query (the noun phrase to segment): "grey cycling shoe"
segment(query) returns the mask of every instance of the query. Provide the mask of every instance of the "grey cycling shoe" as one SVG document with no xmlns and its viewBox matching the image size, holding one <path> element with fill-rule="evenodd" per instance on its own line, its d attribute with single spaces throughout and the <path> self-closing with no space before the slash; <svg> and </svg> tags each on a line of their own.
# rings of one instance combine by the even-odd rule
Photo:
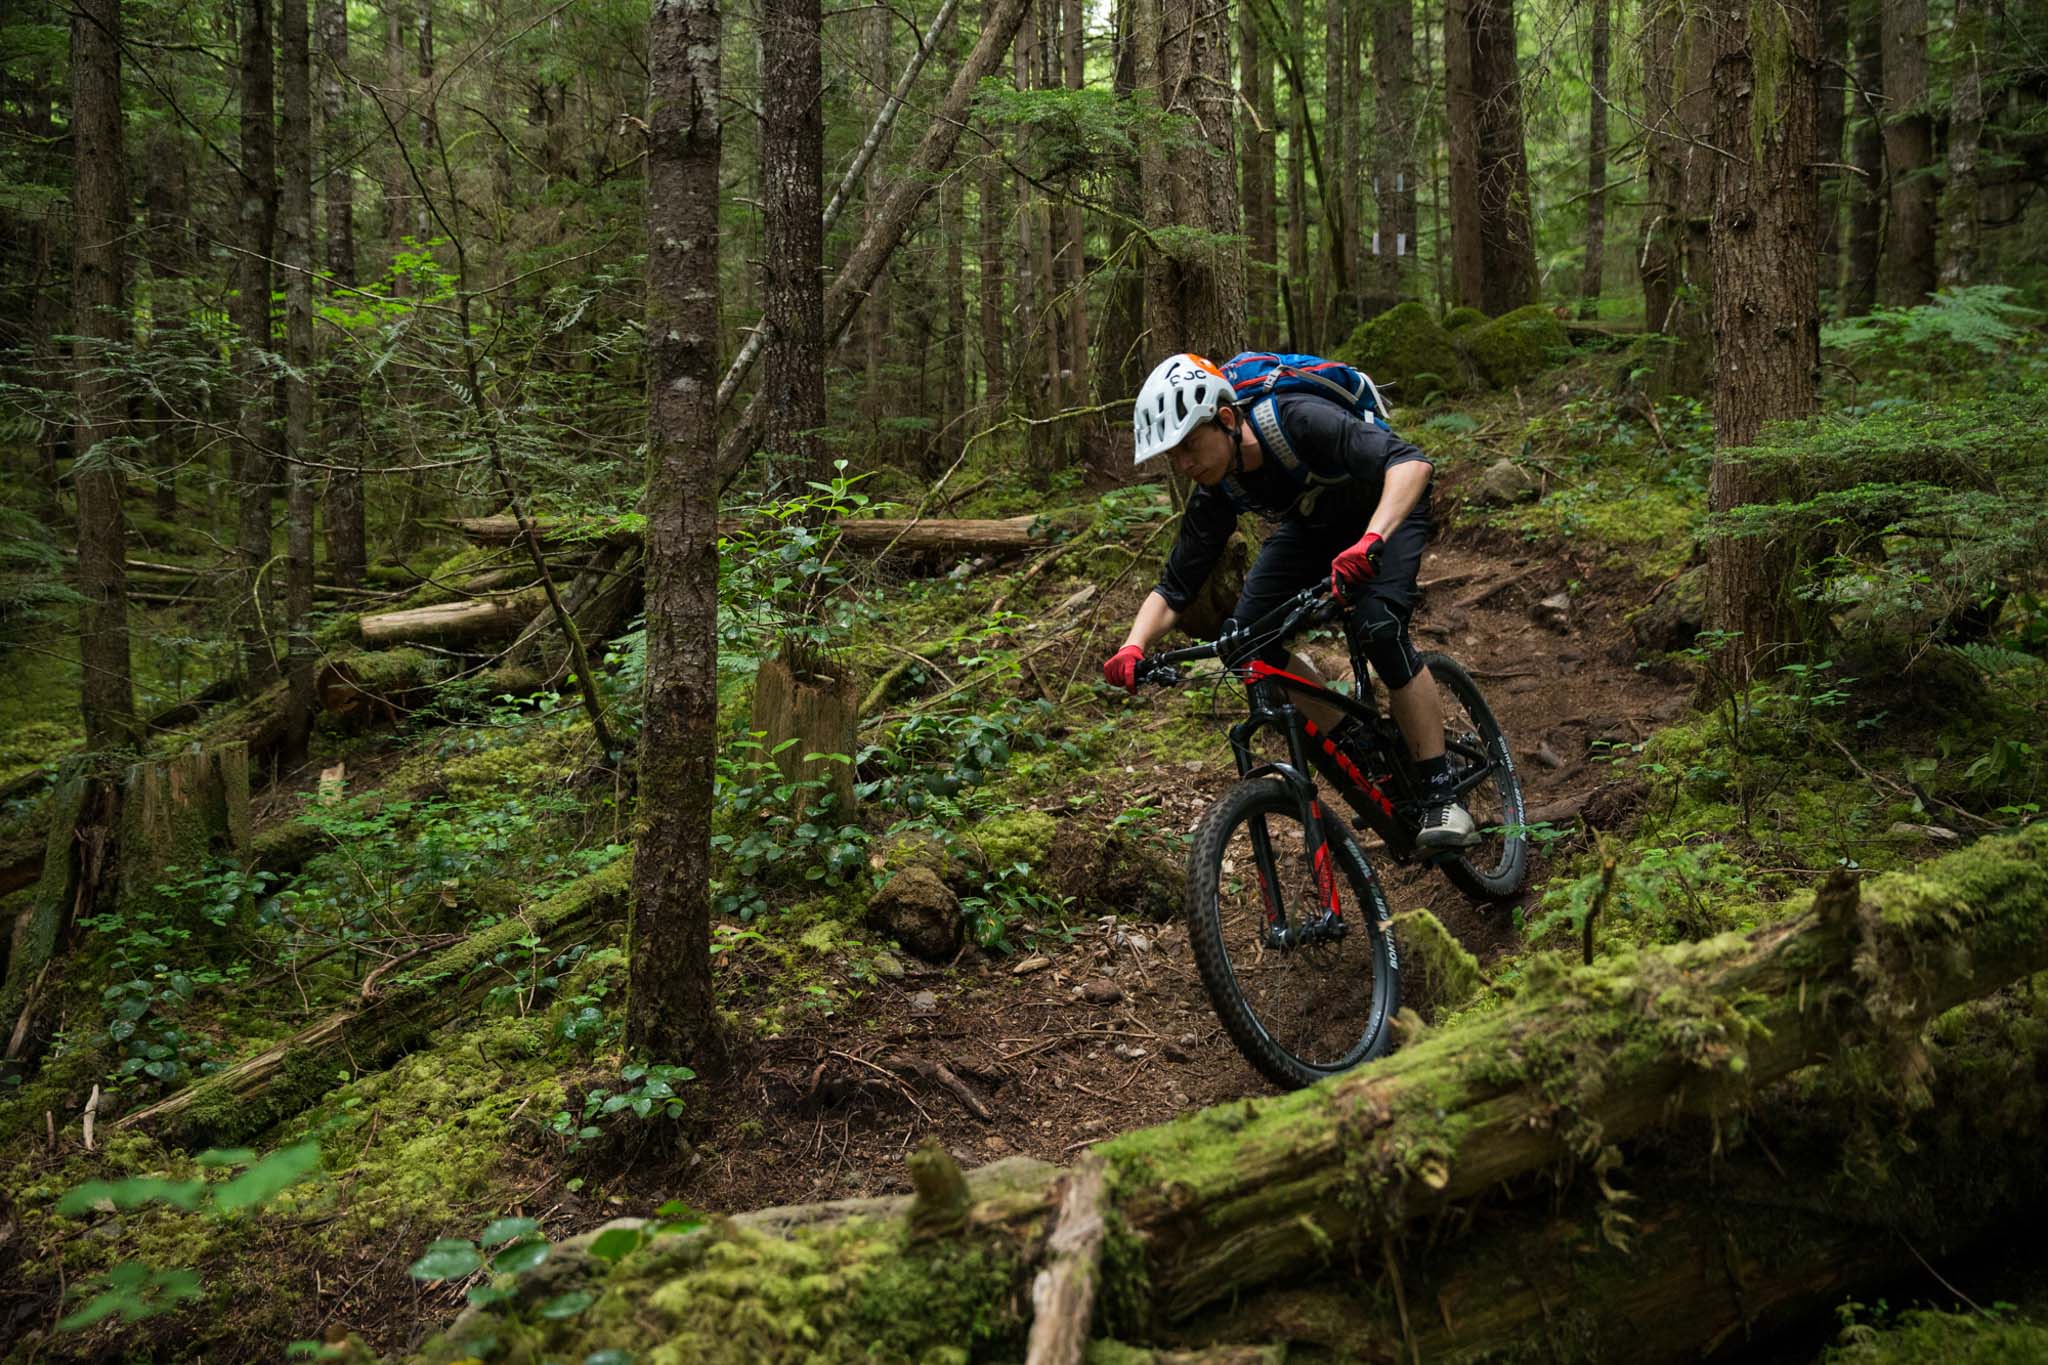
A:
<svg viewBox="0 0 2048 1365">
<path fill-rule="evenodd" d="M 1455 802 L 1437 802 L 1426 807 L 1420 821 L 1416 844 L 1421 850 L 1449 850 L 1476 846 L 1480 841 L 1472 816 L 1462 805 Z"/>
</svg>

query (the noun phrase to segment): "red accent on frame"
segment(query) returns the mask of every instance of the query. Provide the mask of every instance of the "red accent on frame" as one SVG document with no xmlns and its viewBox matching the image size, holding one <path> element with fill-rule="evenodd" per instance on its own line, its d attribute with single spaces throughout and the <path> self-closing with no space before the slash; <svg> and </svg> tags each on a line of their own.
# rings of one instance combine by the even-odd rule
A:
<svg viewBox="0 0 2048 1365">
<path fill-rule="evenodd" d="M 1325 690 L 1320 684 L 1272 665 L 1260 659 L 1253 659 L 1248 667 L 1255 679 L 1279 678 L 1319 691 Z"/>
</svg>

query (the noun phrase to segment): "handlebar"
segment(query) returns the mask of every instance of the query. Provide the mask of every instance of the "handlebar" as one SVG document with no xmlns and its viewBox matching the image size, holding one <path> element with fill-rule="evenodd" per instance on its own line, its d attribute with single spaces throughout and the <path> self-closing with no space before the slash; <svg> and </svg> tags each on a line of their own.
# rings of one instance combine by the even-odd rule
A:
<svg viewBox="0 0 2048 1365">
<path fill-rule="evenodd" d="M 1283 602 L 1247 628 L 1228 621 L 1217 641 L 1142 658 L 1135 668 L 1134 681 L 1139 684 L 1178 685 L 1184 676 L 1178 664 L 1211 658 L 1223 658 L 1228 666 L 1236 667 L 1254 646 L 1270 639 L 1285 638 L 1306 627 L 1327 620 L 1343 609 L 1342 600 L 1334 597 L 1327 582 L 1323 580 Z"/>
</svg>

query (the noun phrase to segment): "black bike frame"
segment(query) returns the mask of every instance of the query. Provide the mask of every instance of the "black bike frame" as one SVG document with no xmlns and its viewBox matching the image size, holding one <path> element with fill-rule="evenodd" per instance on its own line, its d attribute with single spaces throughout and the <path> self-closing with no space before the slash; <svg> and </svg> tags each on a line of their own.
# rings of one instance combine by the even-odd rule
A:
<svg viewBox="0 0 2048 1365">
<path fill-rule="evenodd" d="M 1412 783 L 1393 744 L 1382 732 L 1388 723 L 1377 709 L 1311 680 L 1255 658 L 1227 667 L 1245 684 L 1251 713 L 1228 732 L 1240 778 L 1277 776 L 1293 790 L 1327 909 L 1341 914 L 1330 858 L 1323 807 L 1310 773 L 1320 774 L 1359 814 L 1356 823 L 1378 834 L 1397 863 L 1420 857 L 1416 818 L 1403 812 Z M 1356 732 L 1371 739 L 1366 757 L 1379 759 L 1384 771 L 1370 775 L 1330 735 L 1324 734 L 1296 703 L 1296 697 L 1339 711 L 1358 723 Z M 1288 639 L 1329 602 L 1312 588 L 1276 609 L 1242 636 L 1261 639 L 1263 624 L 1287 613 L 1286 621 L 1271 638 Z M 1458 798 L 1492 774 L 1492 756 L 1459 744 L 1454 747 L 1471 765 L 1455 786 Z M 1224 641 L 1155 655 L 1144 663 L 1153 669 L 1218 656 Z M 1252 740 L 1266 728 L 1282 733 L 1289 760 L 1260 762 L 1252 749 Z M 1252 832 L 1259 873 L 1268 889 L 1275 883 L 1273 857 L 1262 821 Z M 1362 865 L 1366 860 L 1348 838 L 1338 845 Z M 1269 917 L 1280 919 L 1269 889 L 1267 895 Z M 1353 650 L 1353 669 L 1363 679 L 1362 662 Z M 1398 803 L 1389 788 L 1397 789 L 1405 798 Z"/>
</svg>

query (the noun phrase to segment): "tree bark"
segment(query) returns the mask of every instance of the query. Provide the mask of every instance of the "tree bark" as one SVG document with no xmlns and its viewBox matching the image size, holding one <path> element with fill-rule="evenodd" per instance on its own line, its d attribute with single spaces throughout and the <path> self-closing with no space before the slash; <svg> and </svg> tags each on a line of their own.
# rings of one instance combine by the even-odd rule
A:
<svg viewBox="0 0 2048 1365">
<path fill-rule="evenodd" d="M 1590 99 L 1588 134 L 1588 194 L 1586 212 L 1585 256 L 1580 285 L 1579 317 L 1587 319 L 1597 318 L 1602 286 L 1605 245 L 1606 212 L 1607 105 L 1610 29 L 1610 0 L 1592 0 L 1589 73 Z"/>
<path fill-rule="evenodd" d="M 1881 102 L 1884 85 L 1884 59 L 1878 8 L 1885 0 L 1853 0 L 1852 14 L 1856 55 L 1851 104 L 1855 117 L 1852 134 L 1852 158 L 1856 171 L 1849 193 L 1849 244 L 1842 302 L 1844 316 L 1865 316 L 1877 301 L 1884 213 L 1887 196 Z"/>
<path fill-rule="evenodd" d="M 405 239 L 411 234 L 411 191 L 402 146 L 392 146 L 384 162 L 383 179 L 383 227 L 387 252 L 393 260 L 404 248 Z M 409 86 L 404 40 L 405 22 L 404 0 L 384 0 L 381 10 L 384 26 L 385 89 L 381 99 L 402 109 Z M 403 293 L 403 278 L 394 278 L 394 289 Z M 395 127 L 403 127 L 395 114 L 391 121 Z"/>
<path fill-rule="evenodd" d="M 1090 313 L 1088 303 L 1087 231 L 1084 210 L 1078 200 L 1070 198 L 1065 207 L 1065 245 L 1067 263 L 1066 336 L 1067 373 L 1065 387 L 1070 405 L 1080 406 L 1089 390 L 1090 350 Z M 1082 0 L 1064 0 L 1062 15 L 1062 60 L 1065 87 L 1078 93 L 1086 87 L 1084 48 L 1086 11 Z"/>
<path fill-rule="evenodd" d="M 1648 125 L 1645 135 L 1648 189 L 1641 266 L 1647 327 L 1675 340 L 1659 363 L 1659 387 L 1688 394 L 1702 393 L 1712 382 L 1714 356 L 1710 323 L 1714 288 L 1711 231 L 1717 156 L 1713 150 L 1712 43 L 1704 24 L 1675 0 L 1662 0 L 1645 20 L 1644 75 Z"/>
<path fill-rule="evenodd" d="M 1831 300 L 1838 294 L 1840 271 L 1840 236 L 1845 180 L 1841 166 L 1844 159 L 1845 108 L 1849 13 L 1848 0 L 1817 0 L 1819 54 L 1816 150 L 1820 199 L 1818 280 L 1821 288 Z"/>
<path fill-rule="evenodd" d="M 653 1057 L 716 1068 L 717 1019 L 710 967 L 710 846 L 717 703 L 716 393 L 719 323 L 720 15 L 717 0 L 657 0 L 649 25 L 650 141 L 648 154 L 650 459 L 647 513 L 648 612 L 644 722 L 639 748 L 640 833 L 636 842 L 627 1033 L 628 1046 Z"/>
<path fill-rule="evenodd" d="M 883 203 L 829 287 L 825 299 L 826 337 L 841 338 L 858 314 L 864 297 L 903 237 L 920 206 L 933 191 L 956 146 L 973 95 L 982 79 L 994 69 L 1015 35 L 1024 0 L 993 0 L 991 15 L 968 58 L 933 113 L 929 127 L 901 174 L 891 182 Z M 758 434 L 765 412 L 763 396 L 757 393 L 719 446 L 714 488 L 723 486 L 758 447 Z"/>
<path fill-rule="evenodd" d="M 822 213 L 823 99 L 821 64 L 822 11 L 819 0 L 762 0 L 758 17 L 761 97 L 760 198 L 762 206 L 762 295 L 764 320 L 772 329 L 765 349 L 762 384 L 775 398 L 763 427 L 765 448 L 783 457 L 800 479 L 819 480 L 830 477 L 820 433 L 826 423 Z"/>
<path fill-rule="evenodd" d="M 1417 148 L 1421 134 L 1414 97 L 1414 0 L 1377 0 L 1374 5 L 1375 193 L 1377 216 L 1373 244 L 1378 280 L 1378 298 L 1368 312 L 1384 311 L 1408 297 L 1412 288 L 1410 278 L 1417 249 Z"/>
<path fill-rule="evenodd" d="M 1191 134 L 1206 146 L 1206 154 L 1178 156 L 1168 166 L 1168 191 L 1175 222 L 1212 234 L 1200 251 L 1170 255 L 1167 264 L 1178 309 L 1172 329 L 1162 334 L 1155 323 L 1153 335 L 1163 350 L 1185 348 L 1201 355 L 1233 355 L 1244 333 L 1245 265 L 1237 203 L 1234 104 L 1227 9 L 1208 0 L 1161 0 L 1160 13 L 1166 42 L 1161 53 L 1162 108 L 1192 121 Z"/>
<path fill-rule="evenodd" d="M 1948 180 L 1945 192 L 1946 251 L 1939 283 L 1945 288 L 1977 283 L 1982 211 L 1978 159 L 1985 118 L 1983 75 L 1986 16 L 1984 0 L 1956 0 L 1955 31 L 1952 43 L 1952 93 L 1948 139 Z"/>
<path fill-rule="evenodd" d="M 1287 31 L 1276 36 L 1276 56 L 1289 79 L 1290 92 L 1288 122 L 1287 191 L 1288 235 L 1287 269 L 1283 282 L 1283 298 L 1306 299 L 1316 263 L 1309 254 L 1309 213 L 1306 178 L 1309 119 L 1307 92 L 1299 76 L 1307 34 L 1304 0 L 1289 0 Z M 1299 352 L 1310 342 L 1298 329 L 1309 319 L 1297 318 L 1291 308 L 1287 320 L 1287 350 Z M 1148 0 L 1156 17 L 1160 0 Z M 1163 355 L 1169 346 L 1155 347 Z M 1155 26 L 1150 32 L 1155 36 L 1161 31 Z M 1147 31 L 1142 28 L 1138 31 L 1142 40 Z"/>
<path fill-rule="evenodd" d="M 1807 416 L 1817 406 L 1819 351 L 1815 240 L 1818 201 L 1813 159 L 1817 33 L 1812 0 L 1796 0 L 1752 11 L 1743 0 L 1718 0 L 1707 12 L 1713 46 L 1714 144 L 1722 149 L 1713 221 L 1714 335 L 1717 358 L 1713 402 L 1717 446 L 1721 451 L 1751 445 L 1766 422 Z M 1708 542 L 1708 617 L 1717 628 L 1737 633 L 1729 654 L 1741 674 L 1771 670 L 1769 656 L 1800 638 L 1788 591 L 1791 564 L 1787 548 L 1759 538 L 1717 537 Z M 1710 480 L 1710 509 L 1717 513 L 1771 496 L 1771 486 L 1748 462 L 1717 455 Z"/>
<path fill-rule="evenodd" d="M 886 268 L 877 272 L 867 289 L 868 296 L 860 320 L 866 382 L 860 388 L 860 408 L 875 422 L 894 410 L 884 373 L 888 360 L 890 313 L 889 281 Z M 872 93 L 867 110 L 878 124 L 888 101 L 891 87 L 891 30 L 894 15 L 885 7 L 869 10 L 863 18 L 862 53 L 866 88 Z M 872 233 L 880 206 L 890 187 L 881 163 L 872 167 L 864 187 L 863 220 L 864 230 Z M 880 151 L 887 149 L 886 134 Z"/>
<path fill-rule="evenodd" d="M 1081 1183 L 1042 1163 L 1015 1159 L 964 1178 L 941 1149 L 911 1159 L 915 1197 L 765 1211 L 701 1231 L 618 1267 L 561 1247 L 559 1276 L 464 1316 L 428 1359 L 451 1360 L 463 1341 L 489 1332 L 568 1359 L 597 1344 L 645 1351 L 726 1312 L 760 1331 L 709 1358 L 741 1358 L 848 1328 L 843 1292 L 778 1302 L 789 1318 L 757 1311 L 755 1265 L 891 1265 L 917 1298 L 890 1300 L 895 1354 L 916 1359 L 924 1342 L 957 1346 L 970 1323 L 986 1355 L 1015 1359 L 1038 1267 L 1072 1282 L 1087 1210 L 1116 1230 L 1117 1254 L 1101 1256 L 1096 1335 L 1205 1342 L 1304 1337 L 1350 1326 L 1342 1349 L 1365 1357 L 1455 1359 L 1524 1352 L 1549 1331 L 1559 1301 L 1594 1320 L 1603 1359 L 1697 1358 L 1700 1322 L 1742 1323 L 1747 1302 L 1674 1304 L 1670 1336 L 1626 1293 L 1549 1300 L 1543 1288 L 1594 1260 L 1623 1280 L 1679 1285 L 1699 1270 L 1695 1240 L 1730 1192 L 1651 1180 L 1644 1209 L 1589 1194 L 1573 1208 L 1615 1236 L 1630 1230 L 1615 1214 L 1678 1209 L 1671 1219 L 1644 1217 L 1639 1258 L 1549 1248 L 1535 1273 L 1505 1274 L 1499 1241 L 1450 1237 L 1434 1265 L 1428 1249 L 1446 1229 L 1497 1223 L 1520 1178 L 1551 1173 L 1505 1215 L 1554 1229 L 1558 1184 L 1606 1187 L 1627 1142 L 1686 1117 L 1708 1117 L 1717 1138 L 1779 1078 L 1854 1048 L 1903 1095 L 1931 1101 L 1923 1029 L 1934 1016 L 2048 967 L 2048 828 L 2036 828 L 1861 887 L 1846 873 L 1828 879 L 1805 912 L 1749 932 L 1564 970 L 1497 1009 L 1300 1095 L 1243 1102 L 1100 1143 L 1103 1193 L 1060 1208 Z M 1777 1266 L 1754 1305 L 1767 1311 L 1816 1269 L 1822 1295 L 1840 1284 L 1794 1237 L 1771 1243 L 1792 1187 L 1773 1216 L 1736 1208 L 1707 1243 L 1740 1289 L 1751 1266 Z M 572 1287 L 588 1287 L 602 1302 L 587 1321 L 616 1324 L 601 1342 L 543 1317 L 541 1304 Z M 1281 1295 L 1328 1289 L 1323 1302 L 1361 1305 L 1344 1323 L 1288 1323 L 1274 1311 Z M 969 1280 L 929 1273 L 936 1267 L 983 1268 Z M 689 1310 L 605 1311 L 668 1301 Z M 1511 1238 L 1509 1252 L 1543 1248 L 1540 1238 Z M 2040 1190 L 2032 1170 L 2014 1188 Z"/>
<path fill-rule="evenodd" d="M 1274 263 L 1272 96 L 1270 88 L 1270 59 L 1261 44 L 1257 14 L 1249 3 L 1238 10 L 1238 35 L 1242 105 L 1240 141 L 1243 147 L 1240 198 L 1249 244 L 1248 276 L 1246 302 L 1247 325 L 1253 337 L 1273 336 L 1273 296 L 1271 268 Z"/>
<path fill-rule="evenodd" d="M 1890 191 L 1890 209 L 1880 281 L 1881 301 L 1892 306 L 1914 306 L 1931 296 L 1938 283 L 1936 248 L 1937 186 L 1934 175 L 1933 121 L 1928 102 L 1927 0 L 1878 0 L 1883 52 L 1883 138 Z"/>
<path fill-rule="evenodd" d="M 284 436 L 287 494 L 286 609 L 286 673 L 291 701 L 285 759 L 290 764 L 304 761 L 317 703 L 314 680 L 317 650 L 311 632 L 315 543 L 315 472 L 301 461 L 312 457 L 313 389 L 312 268 L 313 264 L 311 53 L 307 0 L 279 0 L 283 91 L 281 154 L 280 255 L 286 294 L 287 417 Z"/>
<path fill-rule="evenodd" d="M 1486 263 L 1480 194 L 1478 102 L 1481 92 L 1476 88 L 1472 34 L 1473 7 L 1484 0 L 1444 0 L 1443 38 L 1450 200 L 1451 266 L 1451 299 L 1460 306 L 1483 307 Z"/>
<path fill-rule="evenodd" d="M 88 750 L 126 747 L 136 738 L 125 576 L 125 524 L 118 446 L 123 433 L 123 397 L 112 354 L 130 332 L 124 301 L 124 245 L 129 223 L 121 102 L 121 16 L 118 0 L 82 0 L 70 18 L 74 148 L 72 312 L 78 337 L 74 347 L 74 392 L 78 415 L 72 470 L 78 505 L 81 679 L 81 707 Z"/>
<path fill-rule="evenodd" d="M 265 356 L 272 346 L 270 313 L 271 271 L 277 200 L 273 106 L 273 33 L 269 0 L 239 0 L 241 60 L 240 95 L 241 175 L 239 189 L 239 246 L 234 273 L 235 299 L 231 310 L 239 343 L 235 354 L 240 412 L 237 428 L 237 475 L 241 499 L 237 544 L 242 570 L 237 588 L 242 670 L 247 686 L 254 688 L 275 675 L 275 663 L 263 605 L 264 570 L 271 555 L 272 488 L 275 472 L 271 444 L 272 385 Z"/>
<path fill-rule="evenodd" d="M 349 29 L 345 0 L 315 0 L 315 20 L 321 55 L 322 146 L 325 160 L 325 263 L 333 306 L 344 313 L 360 310 L 363 301 L 350 292 L 357 283 L 354 234 L 354 165 L 350 157 L 349 131 L 353 86 L 349 78 Z M 322 459 L 341 467 L 330 471 L 327 495 L 328 559 L 334 581 L 344 586 L 360 586 L 367 566 L 364 492 L 361 465 L 363 432 L 360 394 L 344 334 L 329 347 L 323 385 Z"/>
<path fill-rule="evenodd" d="M 1004 247 L 1006 173 L 995 151 L 996 139 L 987 120 L 977 120 L 977 128 L 990 147 L 981 155 L 978 182 L 977 222 L 979 246 L 979 270 L 976 288 L 980 327 L 981 366 L 985 379 L 983 402 L 988 419 L 999 415 L 1008 402 L 1010 363 L 1007 339 L 1005 285 L 1007 258 Z M 985 29 L 998 0 L 982 0 L 982 24 Z"/>
<path fill-rule="evenodd" d="M 1538 286 L 1531 193 L 1524 139 L 1514 0 L 1467 0 L 1467 15 L 1476 108 L 1478 199 L 1483 276 L 1479 306 L 1490 315 L 1499 315 L 1536 301 Z"/>
</svg>

